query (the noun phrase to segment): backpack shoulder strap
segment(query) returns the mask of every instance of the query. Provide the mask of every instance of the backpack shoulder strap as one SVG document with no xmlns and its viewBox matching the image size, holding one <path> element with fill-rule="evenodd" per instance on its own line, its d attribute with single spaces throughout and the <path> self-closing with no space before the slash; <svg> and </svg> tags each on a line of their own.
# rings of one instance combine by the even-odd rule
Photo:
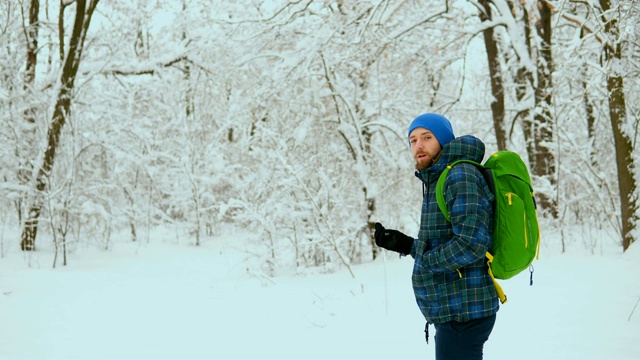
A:
<svg viewBox="0 0 640 360">
<path fill-rule="evenodd" d="M 491 268 L 491 265 L 493 261 L 494 257 L 491 253 L 487 251 L 486 254 L 488 268 L 488 272 L 494 284 L 496 291 L 496 293 L 501 303 L 504 304 L 507 302 L 507 297 L 502 288 L 495 278 Z"/>
<path fill-rule="evenodd" d="M 444 184 L 449 171 L 452 167 L 459 163 L 468 163 L 472 164 L 482 170 L 483 166 L 478 163 L 471 160 L 458 160 L 446 166 L 446 167 L 443 171 L 439 177 L 436 186 L 436 198 L 438 206 L 445 217 L 446 220 L 450 222 L 450 215 L 447 209 L 446 204 L 444 197 Z"/>
</svg>

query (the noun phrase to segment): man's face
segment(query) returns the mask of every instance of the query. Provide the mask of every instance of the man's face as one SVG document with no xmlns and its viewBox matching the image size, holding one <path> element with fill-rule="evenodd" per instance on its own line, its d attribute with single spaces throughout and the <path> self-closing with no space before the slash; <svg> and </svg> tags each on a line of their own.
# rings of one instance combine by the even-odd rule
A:
<svg viewBox="0 0 640 360">
<path fill-rule="evenodd" d="M 409 138 L 411 148 L 414 158 L 416 161 L 416 169 L 419 170 L 426 168 L 432 165 L 435 159 L 441 150 L 440 144 L 432 132 L 424 128 L 416 128 L 410 133 Z"/>
</svg>

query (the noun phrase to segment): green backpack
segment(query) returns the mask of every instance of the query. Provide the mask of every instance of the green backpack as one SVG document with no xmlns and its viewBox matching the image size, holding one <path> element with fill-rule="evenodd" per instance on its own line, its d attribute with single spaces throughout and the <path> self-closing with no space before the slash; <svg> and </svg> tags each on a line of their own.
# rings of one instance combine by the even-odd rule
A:
<svg viewBox="0 0 640 360">
<path fill-rule="evenodd" d="M 484 165 L 468 160 L 460 160 L 448 165 L 439 178 L 436 188 L 436 196 L 438 205 L 447 220 L 451 221 L 444 199 L 444 183 L 449 170 L 458 163 L 466 162 L 475 165 L 482 173 L 489 187 L 495 196 L 494 209 L 494 230 L 491 250 L 486 255 L 488 259 L 489 272 L 494 282 L 499 297 L 502 303 L 508 301 L 496 279 L 509 279 L 530 266 L 535 256 L 539 256 L 540 234 L 533 191 L 529 174 L 526 166 L 518 154 L 510 151 L 498 151 L 490 156 Z"/>
</svg>

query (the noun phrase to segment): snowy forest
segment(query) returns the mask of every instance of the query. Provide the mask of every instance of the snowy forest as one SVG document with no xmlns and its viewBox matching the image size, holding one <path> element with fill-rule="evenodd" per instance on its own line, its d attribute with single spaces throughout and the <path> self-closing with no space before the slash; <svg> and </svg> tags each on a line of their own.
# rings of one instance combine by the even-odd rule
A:
<svg viewBox="0 0 640 360">
<path fill-rule="evenodd" d="M 224 225 L 252 232 L 253 247 L 246 249 L 262 270 L 271 275 L 285 268 L 318 268 L 328 271 L 374 260 L 380 252 L 371 238 L 376 220 L 409 233 L 418 228 L 421 197 L 406 133 L 410 120 L 424 112 L 439 112 L 450 118 L 456 135 L 473 134 L 486 142 L 487 154 L 507 148 L 522 155 L 533 177 L 543 242 L 545 229 L 559 229 L 564 250 L 566 240 L 595 250 L 600 242 L 613 240 L 625 251 L 640 237 L 637 164 L 640 152 L 637 145 L 640 105 L 640 2 L 636 0 L 378 0 L 216 1 L 194 0 L 3 0 L 0 4 L 0 255 L 16 245 L 25 253 L 52 248 L 52 266 L 68 265 L 67 255 L 82 245 L 109 249 L 116 234 L 125 234 L 130 242 L 148 242 L 152 229 L 169 227 L 196 247 L 216 235 Z M 593 228 L 610 235 L 611 240 L 590 235 Z M 585 232 L 566 234 L 562 230 L 570 226 Z"/>
</svg>

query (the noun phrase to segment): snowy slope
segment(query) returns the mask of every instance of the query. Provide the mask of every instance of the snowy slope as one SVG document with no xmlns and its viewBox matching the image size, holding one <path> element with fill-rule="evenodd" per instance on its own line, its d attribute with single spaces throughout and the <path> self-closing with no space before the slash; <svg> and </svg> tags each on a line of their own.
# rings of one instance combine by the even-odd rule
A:
<svg viewBox="0 0 640 360">
<path fill-rule="evenodd" d="M 45 251 L 26 256 L 14 250 L 0 260 L 0 359 L 76 359 L 317 358 L 403 358 L 428 359 L 434 356 L 433 344 L 424 344 L 424 323 L 413 299 L 410 282 L 411 260 L 390 253 L 374 262 L 354 267 L 356 280 L 346 270 L 331 274 L 259 276 L 249 270 L 246 252 L 242 250 L 243 236 L 239 234 L 210 240 L 199 248 L 184 244 L 153 242 L 144 245 L 119 243 L 110 251 L 84 249 L 71 255 L 70 266 L 51 269 L 52 254 Z M 640 298 L 640 252 L 637 245 L 623 255 L 616 248 L 597 255 L 565 254 L 549 249 L 536 264 L 533 288 L 528 285 L 528 273 L 502 283 L 510 301 L 500 309 L 495 330 L 485 348 L 485 358 L 574 359 L 607 359 L 640 358 L 640 309 L 633 309 Z"/>
</svg>

